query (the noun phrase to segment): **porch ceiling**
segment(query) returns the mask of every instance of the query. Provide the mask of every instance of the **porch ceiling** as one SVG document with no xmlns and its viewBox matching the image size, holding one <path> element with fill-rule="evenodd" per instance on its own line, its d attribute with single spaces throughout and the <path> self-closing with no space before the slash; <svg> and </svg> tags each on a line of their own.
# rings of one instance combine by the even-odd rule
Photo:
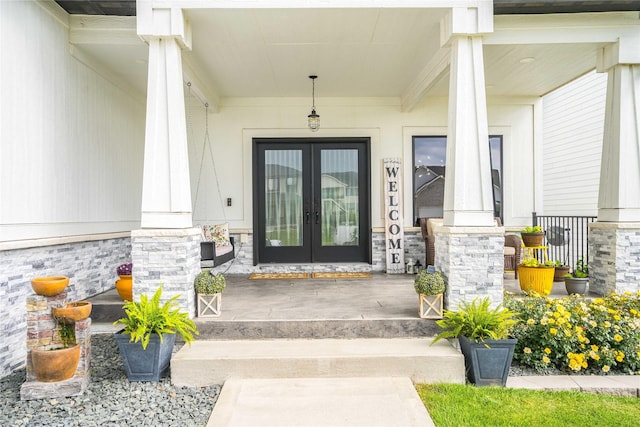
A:
<svg viewBox="0 0 640 427">
<path fill-rule="evenodd" d="M 446 95 L 448 91 L 447 48 L 440 48 L 439 23 L 446 9 L 378 8 L 310 9 L 244 9 L 185 10 L 193 32 L 193 50 L 184 52 L 185 67 L 190 77 L 213 104 L 222 97 L 310 97 L 311 87 L 308 75 L 317 74 L 316 97 L 399 97 L 404 108 L 409 110 L 425 97 Z M 496 15 L 494 33 L 487 36 L 484 50 L 487 90 L 488 96 L 540 96 L 595 68 L 597 51 L 606 43 L 614 41 L 620 25 L 638 28 L 637 12 L 613 12 L 606 17 L 580 14 L 550 15 Z M 146 74 L 147 46 L 136 36 L 135 17 L 78 16 L 70 18 L 71 43 L 87 58 L 119 77 L 142 94 L 146 93 Z"/>
</svg>

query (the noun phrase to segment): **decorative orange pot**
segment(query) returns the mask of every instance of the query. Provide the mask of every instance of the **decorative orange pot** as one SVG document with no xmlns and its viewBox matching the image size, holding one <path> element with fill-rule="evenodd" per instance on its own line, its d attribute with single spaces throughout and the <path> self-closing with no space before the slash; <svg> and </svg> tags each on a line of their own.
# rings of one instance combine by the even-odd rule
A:
<svg viewBox="0 0 640 427">
<path fill-rule="evenodd" d="M 53 382 L 62 381 L 71 378 L 75 374 L 80 358 L 80 346 L 76 345 L 72 347 L 50 350 L 32 349 L 31 354 L 32 367 L 38 381 L 45 382 Z"/>
<path fill-rule="evenodd" d="M 49 277 L 44 277 L 34 278 L 31 282 L 32 287 L 35 293 L 42 296 L 54 296 L 62 293 L 67 286 L 69 282 L 69 277 L 63 276 L 51 276 Z"/>
<path fill-rule="evenodd" d="M 52 316 L 58 321 L 62 323 L 69 324 L 88 318 L 92 309 L 92 305 L 90 302 L 82 301 L 80 302 L 73 302 L 67 303 L 65 307 L 52 308 Z"/>
<path fill-rule="evenodd" d="M 119 280 L 115 282 L 116 289 L 119 295 L 123 301 L 133 301 L 132 292 L 132 275 L 121 275 Z"/>
</svg>

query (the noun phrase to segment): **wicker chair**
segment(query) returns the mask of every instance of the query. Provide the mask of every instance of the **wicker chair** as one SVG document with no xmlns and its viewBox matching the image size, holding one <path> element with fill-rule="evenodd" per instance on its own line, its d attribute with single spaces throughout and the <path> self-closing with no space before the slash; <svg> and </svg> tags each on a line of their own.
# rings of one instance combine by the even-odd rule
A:
<svg viewBox="0 0 640 427">
<path fill-rule="evenodd" d="M 517 267 L 520 262 L 522 249 L 522 244 L 520 236 L 510 234 L 505 236 L 504 251 L 504 271 L 514 271 L 516 280 L 518 277 L 518 271 Z M 430 231 L 432 223 L 428 225 L 428 218 L 420 218 L 420 224 L 422 236 L 425 242 L 425 266 L 434 265 L 435 255 L 435 236 Z M 502 226 L 500 219 L 496 218 L 497 225 Z"/>
</svg>

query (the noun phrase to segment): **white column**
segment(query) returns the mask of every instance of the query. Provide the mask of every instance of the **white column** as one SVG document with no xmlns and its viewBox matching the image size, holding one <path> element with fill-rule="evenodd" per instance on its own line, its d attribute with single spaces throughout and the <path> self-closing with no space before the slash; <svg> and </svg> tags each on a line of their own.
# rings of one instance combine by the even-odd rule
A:
<svg viewBox="0 0 640 427">
<path fill-rule="evenodd" d="M 149 3 L 138 4 L 138 33 L 149 43 L 149 60 L 146 123 L 141 222 L 142 228 L 192 228 L 192 211 L 188 155 L 182 69 L 182 49 L 190 44 L 189 28 L 185 21 L 181 10 L 169 9 L 152 9 Z"/>
<path fill-rule="evenodd" d="M 137 5 L 137 17 L 138 33 L 149 45 L 149 62 L 141 224 L 142 230 L 132 230 L 133 298 L 138 301 L 141 294 L 152 295 L 158 287 L 163 286 L 163 302 L 176 295 L 180 309 L 191 316 L 195 314 L 193 283 L 195 277 L 200 270 L 200 230 L 192 228 L 192 213 L 182 69 L 182 49 L 190 47 L 190 28 L 180 8 L 169 8 L 170 3 L 138 0 Z"/>
<path fill-rule="evenodd" d="M 598 205 L 598 221 L 611 222 L 640 222 L 640 64 L 617 64 L 608 69 L 608 80 L 603 144 Z"/>
<path fill-rule="evenodd" d="M 492 24 L 486 22 L 486 18 L 475 9 L 454 9 L 449 19 L 442 23 L 445 32 L 447 28 L 451 33 L 443 35 L 451 49 L 447 151 L 444 203 L 444 226 L 493 226 L 493 195 L 491 177 L 490 162 L 482 38 L 480 32 L 492 31 Z"/>
<path fill-rule="evenodd" d="M 451 12 L 441 23 L 442 44 L 450 46 L 451 53 L 447 150 L 444 203 L 444 226 L 435 229 L 435 263 L 447 279 L 447 289 L 445 295 L 445 304 L 448 309 L 455 310 L 461 302 L 487 297 L 494 306 L 502 302 L 502 279 L 504 267 L 504 229 L 495 226 L 493 215 L 493 195 L 491 177 L 483 55 L 482 34 L 492 31 L 493 16 L 491 10 L 480 8 L 453 8 Z"/>
<path fill-rule="evenodd" d="M 598 56 L 598 72 L 608 72 L 608 80 L 598 205 L 598 221 L 589 226 L 589 291 L 603 295 L 615 293 L 640 291 L 640 284 L 637 279 L 640 274 L 640 51 L 637 47 L 640 43 L 640 33 L 635 36 L 624 37 L 602 49 Z"/>
</svg>

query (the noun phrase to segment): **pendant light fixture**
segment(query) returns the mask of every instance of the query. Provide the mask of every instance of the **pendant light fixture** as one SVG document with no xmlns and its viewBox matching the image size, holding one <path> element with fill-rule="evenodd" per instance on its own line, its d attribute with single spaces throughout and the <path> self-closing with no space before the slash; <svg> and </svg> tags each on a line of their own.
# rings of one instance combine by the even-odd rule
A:
<svg viewBox="0 0 640 427">
<path fill-rule="evenodd" d="M 320 116 L 316 113 L 315 106 L 315 79 L 318 77 L 315 75 L 310 75 L 309 77 L 312 81 L 312 109 L 311 114 L 308 115 L 308 126 L 312 132 L 317 132 L 320 126 Z"/>
</svg>

